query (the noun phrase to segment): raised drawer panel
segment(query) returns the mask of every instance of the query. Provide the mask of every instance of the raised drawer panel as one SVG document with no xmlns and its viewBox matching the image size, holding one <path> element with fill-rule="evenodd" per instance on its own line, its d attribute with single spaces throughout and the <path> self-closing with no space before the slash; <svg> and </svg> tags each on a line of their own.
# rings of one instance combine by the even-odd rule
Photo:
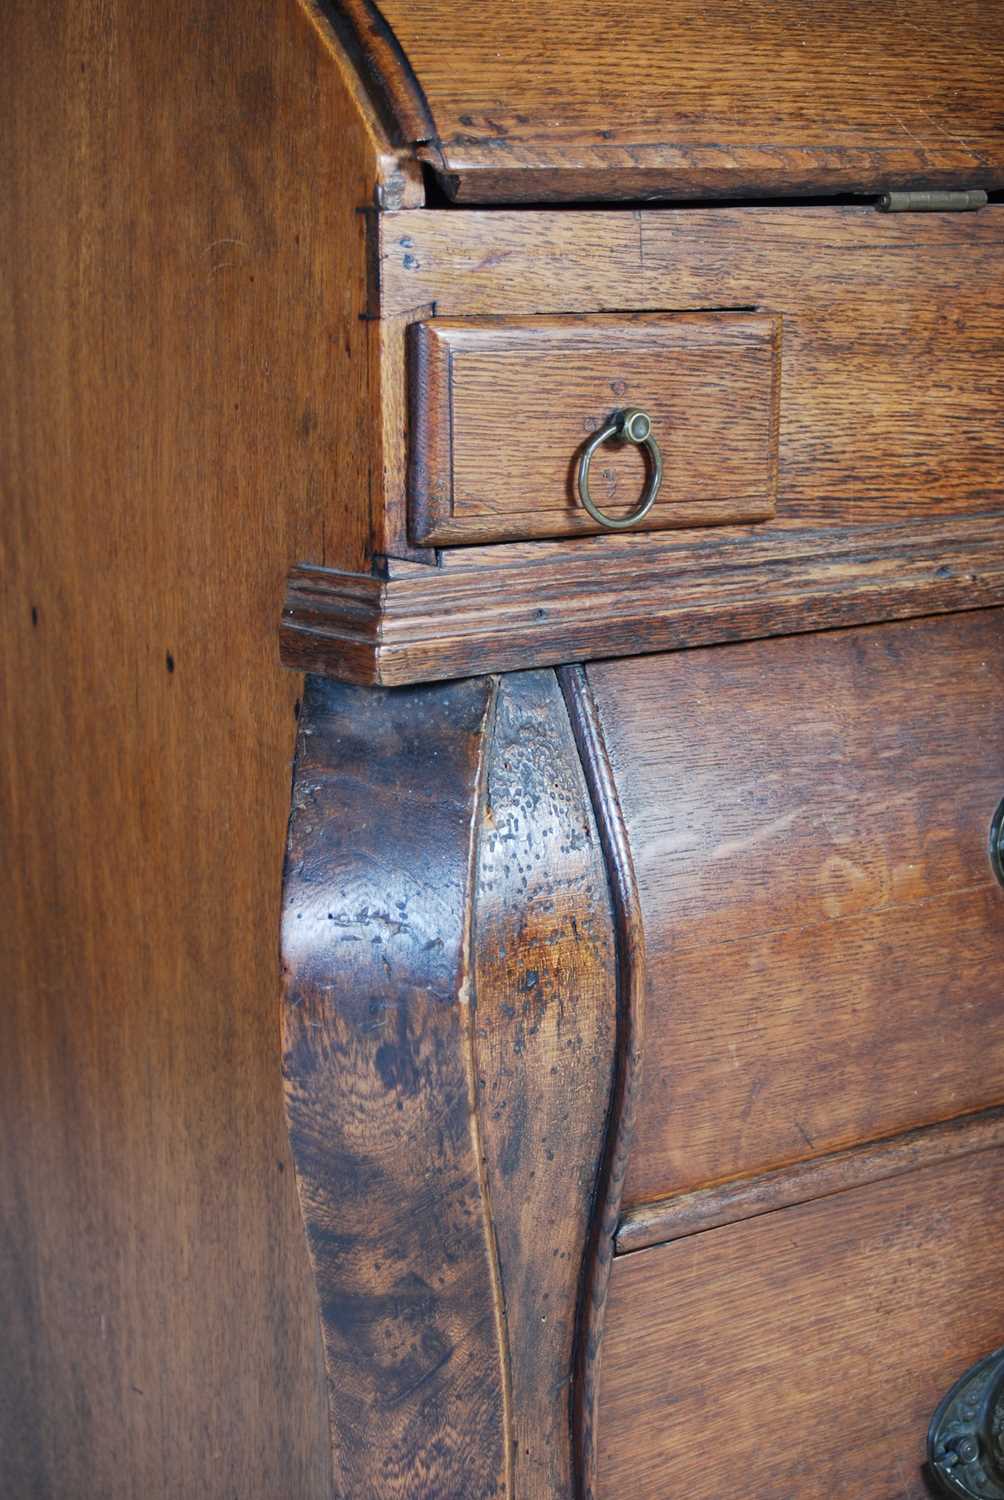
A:
<svg viewBox="0 0 1004 1500">
<path fill-rule="evenodd" d="M 646 410 L 662 454 L 663 479 L 655 504 L 638 530 L 764 520 L 773 514 L 776 488 L 780 365 L 780 318 L 746 312 L 674 315 L 432 320 L 411 329 L 412 450 L 411 455 L 412 540 L 420 543 L 455 544 L 577 535 L 603 530 L 582 507 L 576 492 L 576 467 L 583 444 L 619 409 L 634 406 Z M 617 519 L 633 511 L 646 484 L 646 457 L 636 445 L 612 442 L 599 448 L 592 466 L 591 493 L 599 507 Z"/>
<path fill-rule="evenodd" d="M 599 1500 L 708 1500 L 752 1496 L 781 1500 L 869 1500 L 921 1500 L 929 1494 L 922 1477 L 927 1425 L 942 1394 L 976 1359 L 1004 1343 L 1004 1231 L 1000 1211 L 1004 1150 L 995 1150 L 616 1259 L 612 1269 L 603 1355 L 599 1424 Z"/>
<path fill-rule="evenodd" d="M 648 949 L 646 1049 L 638 1125 L 625 1196 L 628 1205 L 801 1159 L 999 1102 L 1004 1096 L 1004 902 L 987 855 L 989 822 L 1004 791 L 1004 611 L 984 612 L 591 665 L 587 670 L 607 738 L 637 870 Z"/>
</svg>

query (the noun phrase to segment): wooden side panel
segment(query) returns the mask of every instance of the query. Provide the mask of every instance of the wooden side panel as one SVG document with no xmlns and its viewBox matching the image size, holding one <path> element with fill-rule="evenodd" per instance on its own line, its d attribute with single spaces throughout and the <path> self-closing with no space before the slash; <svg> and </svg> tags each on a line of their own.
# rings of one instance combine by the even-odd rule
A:
<svg viewBox="0 0 1004 1500">
<path fill-rule="evenodd" d="M 929 1493 L 922 1477 L 927 1426 L 939 1398 L 970 1364 L 1004 1342 L 1004 1282 L 999 1274 L 1004 1242 L 1000 1211 L 1004 1150 L 999 1149 L 616 1259 L 612 1276 L 600 1406 L 599 1494 L 607 1500 L 720 1500 L 724 1496 L 783 1496 L 787 1500 L 831 1500 L 835 1495 L 925 1500 Z"/>
<path fill-rule="evenodd" d="M 607 879 L 598 831 L 555 674 L 541 671 L 502 679 L 480 836 L 479 873 L 475 919 L 476 1059 L 487 1181 L 498 1249 L 501 1293 L 506 1314 L 512 1417 L 513 1493 L 517 1500 L 556 1500 L 577 1494 L 572 1438 L 572 1382 L 582 1288 L 596 1270 L 588 1251 L 613 1076 L 617 1027 L 616 951 Z"/>
<path fill-rule="evenodd" d="M 285 978 L 283 1044 L 290 1136 L 320 1304 L 328 1375 L 336 1494 L 396 1500 L 468 1495 L 479 1500 L 509 1494 L 499 1292 L 477 1124 L 471 1009 L 470 926 L 474 849 L 493 684 L 488 678 L 395 694 L 309 680 L 301 720 L 285 885 L 282 949 Z"/>
<path fill-rule="evenodd" d="M 276 662 L 273 618 L 288 566 L 307 555 L 364 567 L 370 528 L 367 474 L 331 442 L 335 407 L 356 425 L 367 410 L 363 215 L 379 184 L 378 144 L 326 37 L 295 1 L 148 6 L 110 0 L 4 5 L 0 85 L 0 530 L 0 844 L 0 1328 L 0 1494 L 21 1500 L 328 1499 L 330 1480 L 320 1339 L 282 1112 L 276 1013 L 280 873 L 299 682 Z"/>
<path fill-rule="evenodd" d="M 776 486 L 781 340 L 780 319 L 756 314 L 705 313 L 640 317 L 432 320 L 413 328 L 412 532 L 416 540 L 455 544 L 586 534 L 601 531 L 579 500 L 575 473 L 583 444 L 619 409 L 638 405 L 648 413 L 662 456 L 663 476 L 657 500 L 638 530 L 757 521 L 773 514 Z M 591 494 L 597 505 L 617 519 L 635 508 L 647 482 L 649 463 L 642 449 L 629 443 L 608 443 L 592 461 Z"/>
<path fill-rule="evenodd" d="M 435 303 L 438 318 L 730 308 L 762 308 L 784 316 L 778 520 L 841 525 L 999 510 L 1004 500 L 1004 205 L 995 204 L 977 213 L 888 215 L 866 206 L 623 212 L 420 212 L 409 216 L 406 248 L 388 223 L 381 253 L 381 300 L 387 312 Z"/>
<path fill-rule="evenodd" d="M 562 199 L 787 195 L 802 192 L 874 191 L 901 184 L 977 186 L 1004 183 L 1004 133 L 997 104 L 1004 87 L 1004 23 L 997 0 L 970 0 L 946 8 L 933 0 L 914 0 L 907 11 L 897 0 L 832 0 L 824 9 L 791 0 L 668 0 L 630 8 L 606 0 L 564 0 L 543 8 L 530 0 L 511 0 L 504 6 L 459 6 L 449 0 L 382 0 L 378 22 L 366 0 L 342 0 L 383 87 L 393 99 L 402 131 L 435 145 L 427 153 L 442 172 L 446 188 L 462 202 Z"/>
<path fill-rule="evenodd" d="M 631 1204 L 1002 1102 L 1004 1094 L 1004 900 L 986 858 L 989 821 L 1004 791 L 1004 614 L 988 612 L 590 666 L 587 671 L 605 732 L 635 860 L 648 940 L 649 1034 L 642 1099 L 626 1197 Z"/>
</svg>

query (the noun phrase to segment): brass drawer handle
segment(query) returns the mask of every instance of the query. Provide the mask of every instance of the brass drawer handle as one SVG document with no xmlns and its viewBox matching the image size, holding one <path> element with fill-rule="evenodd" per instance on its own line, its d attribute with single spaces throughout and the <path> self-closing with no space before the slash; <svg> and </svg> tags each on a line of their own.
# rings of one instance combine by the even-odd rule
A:
<svg viewBox="0 0 1004 1500">
<path fill-rule="evenodd" d="M 1004 1349 L 998 1349 L 968 1370 L 952 1387 L 939 1405 L 931 1422 L 928 1435 L 928 1469 L 940 1493 L 964 1500 L 1000 1500 L 1004 1495 Z"/>
<path fill-rule="evenodd" d="M 582 504 L 591 517 L 604 528 L 617 530 L 626 529 L 639 523 L 648 513 L 655 501 L 661 485 L 662 475 L 662 458 L 658 444 L 653 435 L 651 419 L 646 412 L 637 408 L 626 408 L 616 412 L 603 427 L 592 436 L 585 446 L 580 457 L 577 476 L 579 494 Z M 589 487 L 589 470 L 591 460 L 596 450 L 607 440 L 627 441 L 646 449 L 650 460 L 650 473 L 639 505 L 626 517 L 615 519 L 604 513 L 592 500 Z"/>
</svg>

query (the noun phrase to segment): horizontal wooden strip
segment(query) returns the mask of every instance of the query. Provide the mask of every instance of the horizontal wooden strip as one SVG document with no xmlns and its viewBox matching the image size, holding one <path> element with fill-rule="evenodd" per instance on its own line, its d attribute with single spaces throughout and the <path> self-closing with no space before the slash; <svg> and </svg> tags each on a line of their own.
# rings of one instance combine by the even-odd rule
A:
<svg viewBox="0 0 1004 1500">
<path fill-rule="evenodd" d="M 828 193 L 875 194 L 888 184 L 905 187 L 931 186 L 949 188 L 980 186 L 993 191 L 1004 183 L 1004 162 L 990 163 L 959 150 L 937 169 L 925 165 L 925 154 L 907 144 L 899 148 L 838 151 L 823 147 L 778 147 L 745 153 L 740 171 L 735 167 L 733 150 L 712 144 L 683 149 L 648 147 L 592 148 L 561 164 L 540 160 L 542 153 L 511 150 L 509 163 L 503 166 L 493 146 L 469 153 L 449 170 L 439 167 L 440 183 L 457 205 L 611 202 L 700 199 L 722 199 L 818 196 L 823 183 Z M 982 135 L 966 144 L 982 152 L 995 149 L 996 143 Z M 436 165 L 432 150 L 423 147 L 419 158 Z"/>
<path fill-rule="evenodd" d="M 922 290 L 926 300 L 967 294 L 960 275 L 986 279 L 992 295 L 999 296 L 999 263 L 1004 237 L 1004 204 L 968 214 L 886 215 L 869 206 L 615 211 L 414 211 L 403 221 L 391 215 L 379 221 L 379 280 L 372 312 L 390 316 L 435 303 L 438 317 L 562 312 L 653 311 L 764 306 L 787 313 L 804 305 L 826 305 L 836 317 L 871 302 L 890 320 Z"/>
<path fill-rule="evenodd" d="M 842 1192 L 1004 1145 L 1004 1107 L 914 1130 L 895 1137 L 832 1153 L 820 1158 L 641 1205 L 623 1215 L 616 1238 L 617 1254 L 627 1253 Z"/>
<path fill-rule="evenodd" d="M 771 535 L 719 534 L 720 540 L 680 541 L 642 537 L 539 543 L 521 556 L 490 559 L 491 547 L 440 568 L 400 563 L 393 578 L 380 579 L 303 566 L 292 569 L 280 634 L 282 660 L 287 666 L 366 684 L 391 685 L 623 655 L 637 655 L 699 645 L 976 608 L 1004 602 L 1004 530 L 999 517 L 980 516 L 886 525 L 787 531 Z"/>
</svg>

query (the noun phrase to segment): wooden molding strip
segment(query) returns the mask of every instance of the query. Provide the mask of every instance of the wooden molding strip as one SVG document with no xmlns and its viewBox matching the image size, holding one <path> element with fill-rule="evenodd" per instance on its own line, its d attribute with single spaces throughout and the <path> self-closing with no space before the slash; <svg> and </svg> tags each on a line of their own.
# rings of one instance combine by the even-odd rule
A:
<svg viewBox="0 0 1004 1500">
<path fill-rule="evenodd" d="M 397 144 L 434 141 L 437 133 L 425 92 L 393 30 L 374 0 L 304 0 L 310 6 L 315 6 L 331 23 L 365 82 L 388 130 Z"/>
<path fill-rule="evenodd" d="M 366 685 L 393 685 L 656 651 L 1004 604 L 1004 524 L 996 515 L 916 522 L 708 536 L 695 541 L 637 536 L 617 540 L 602 537 L 513 548 L 470 548 L 470 557 L 452 557 L 440 567 L 398 563 L 395 576 L 384 579 L 301 565 L 291 571 L 280 633 L 281 658 L 286 666 Z"/>
<path fill-rule="evenodd" d="M 617 1035 L 614 1073 L 603 1158 L 595 1193 L 595 1207 L 583 1266 L 577 1346 L 573 1379 L 573 1439 L 575 1454 L 576 1500 L 594 1500 L 599 1361 L 610 1272 L 640 1086 L 644 1025 L 645 975 L 645 944 L 640 902 L 627 833 L 598 713 L 583 667 L 565 667 L 558 674 L 593 807 L 608 874 L 617 945 Z"/>
<path fill-rule="evenodd" d="M 763 1173 L 641 1205 L 624 1213 L 616 1235 L 616 1254 L 624 1254 L 863 1186 L 954 1160 L 1004 1145 L 1004 1106 L 849 1149 Z"/>
</svg>

